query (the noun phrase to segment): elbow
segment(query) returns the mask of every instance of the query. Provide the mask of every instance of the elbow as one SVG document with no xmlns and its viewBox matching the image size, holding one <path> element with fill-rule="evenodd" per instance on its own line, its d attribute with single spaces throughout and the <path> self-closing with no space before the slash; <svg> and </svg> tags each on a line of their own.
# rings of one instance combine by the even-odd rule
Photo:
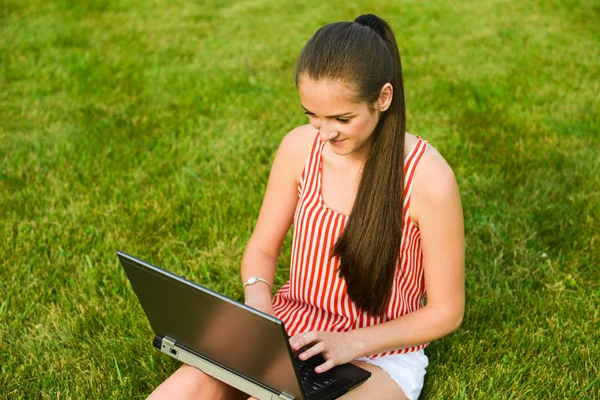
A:
<svg viewBox="0 0 600 400">
<path fill-rule="evenodd" d="M 451 332 L 458 330 L 461 325 L 463 321 L 464 315 L 464 309 L 461 310 L 456 314 L 452 320 L 451 324 L 451 328 L 452 328 Z"/>
<path fill-rule="evenodd" d="M 434 324 L 437 332 L 436 337 L 438 339 L 450 334 L 459 329 L 463 321 L 465 308 L 464 304 L 447 304 L 439 306 L 435 306 L 432 304 L 428 304 L 424 307 L 431 307 L 431 318 L 435 320 Z"/>
<path fill-rule="evenodd" d="M 445 329 L 444 336 L 449 334 L 459 329 L 463 321 L 464 313 L 464 308 L 461 307 L 460 309 L 448 309 L 444 310 L 443 318 Z"/>
<path fill-rule="evenodd" d="M 465 309 L 464 301 L 460 302 L 460 306 L 455 307 L 449 314 L 449 325 L 451 328 L 451 332 L 456 331 L 461 325 L 463 321 Z"/>
</svg>

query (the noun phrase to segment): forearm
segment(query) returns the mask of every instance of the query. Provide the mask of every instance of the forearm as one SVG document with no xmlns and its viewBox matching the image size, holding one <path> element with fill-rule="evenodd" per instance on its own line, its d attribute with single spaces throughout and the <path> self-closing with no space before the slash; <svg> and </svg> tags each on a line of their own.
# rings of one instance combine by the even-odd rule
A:
<svg viewBox="0 0 600 400">
<path fill-rule="evenodd" d="M 244 290 L 246 304 L 258 304 L 271 301 L 271 289 L 273 286 L 275 273 L 277 262 L 277 258 L 264 253 L 258 248 L 249 243 L 242 260 L 241 271 L 241 275 L 242 283 L 247 281 L 251 277 L 259 277 L 264 279 L 268 282 L 269 286 L 260 281 L 252 285 L 248 285 Z"/>
<path fill-rule="evenodd" d="M 428 305 L 420 309 L 396 319 L 378 325 L 352 330 L 347 333 L 356 340 L 358 357 L 381 353 L 386 351 L 423 344 L 443 337 L 457 329 L 462 321 L 463 307 L 449 308 L 436 307 Z"/>
</svg>

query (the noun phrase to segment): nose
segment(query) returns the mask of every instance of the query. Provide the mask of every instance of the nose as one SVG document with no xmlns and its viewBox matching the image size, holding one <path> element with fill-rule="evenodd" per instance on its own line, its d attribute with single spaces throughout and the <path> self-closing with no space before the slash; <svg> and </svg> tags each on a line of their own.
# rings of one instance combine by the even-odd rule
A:
<svg viewBox="0 0 600 400">
<path fill-rule="evenodd" d="M 338 132 L 330 127 L 326 126 L 328 125 L 324 123 L 322 123 L 319 130 L 320 136 L 320 140 L 324 142 L 326 142 L 334 138 L 338 135 Z"/>
</svg>

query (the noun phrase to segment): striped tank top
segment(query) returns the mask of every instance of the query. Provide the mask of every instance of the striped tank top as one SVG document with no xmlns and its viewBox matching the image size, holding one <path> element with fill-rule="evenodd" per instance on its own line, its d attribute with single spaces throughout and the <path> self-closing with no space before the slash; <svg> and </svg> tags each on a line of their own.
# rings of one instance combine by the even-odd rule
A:
<svg viewBox="0 0 600 400">
<path fill-rule="evenodd" d="M 330 258 L 330 252 L 346 224 L 348 217 L 327 207 L 322 198 L 322 152 L 326 143 L 320 141 L 317 134 L 298 184 L 299 199 L 294 216 L 294 227 L 289 281 L 280 288 L 273 298 L 273 307 L 277 317 L 284 322 L 287 334 L 291 336 L 308 331 L 325 331 L 342 332 L 374 325 L 394 319 L 423 307 L 425 294 L 424 273 L 422 266 L 422 255 L 419 231 L 410 218 L 409 211 L 413 178 L 419 161 L 428 148 L 428 143 L 419 137 L 417 142 L 404 161 L 405 180 L 404 185 L 403 228 L 401 244 L 401 257 L 396 269 L 391 297 L 384 316 L 373 317 L 359 310 L 347 294 L 345 280 L 338 276 L 339 257 Z M 425 348 L 426 343 L 368 356 L 372 358 L 393 354 L 407 353 Z"/>
</svg>

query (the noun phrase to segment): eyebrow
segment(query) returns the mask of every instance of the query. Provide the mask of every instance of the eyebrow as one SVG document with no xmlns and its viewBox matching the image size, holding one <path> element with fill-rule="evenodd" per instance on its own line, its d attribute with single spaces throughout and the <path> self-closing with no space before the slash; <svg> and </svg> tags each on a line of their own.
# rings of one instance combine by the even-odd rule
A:
<svg viewBox="0 0 600 400">
<path fill-rule="evenodd" d="M 346 112 L 346 113 L 335 115 L 328 116 L 325 118 L 337 118 L 342 117 L 349 116 L 354 113 L 352 112 Z M 315 115 L 317 115 L 310 111 L 305 107 L 301 104 L 301 107 L 308 113 Z"/>
</svg>

